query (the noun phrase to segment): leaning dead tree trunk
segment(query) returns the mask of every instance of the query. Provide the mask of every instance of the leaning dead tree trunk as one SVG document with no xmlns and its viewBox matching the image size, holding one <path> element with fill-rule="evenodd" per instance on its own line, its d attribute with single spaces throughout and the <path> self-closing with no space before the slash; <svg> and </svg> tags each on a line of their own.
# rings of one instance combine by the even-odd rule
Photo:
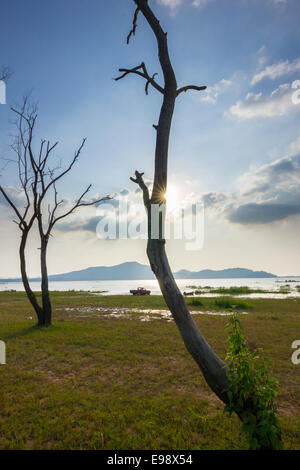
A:
<svg viewBox="0 0 300 470">
<path fill-rule="evenodd" d="M 0 191 L 14 212 L 17 218 L 16 222 L 22 233 L 19 251 L 21 275 L 25 291 L 30 302 L 36 313 L 39 326 L 50 326 L 52 319 L 52 309 L 48 283 L 47 256 L 48 243 L 54 227 L 57 222 L 73 213 L 78 207 L 94 205 L 109 199 L 111 197 L 96 198 L 90 202 L 83 200 L 91 188 L 90 184 L 76 201 L 64 212 L 59 210 L 64 200 L 59 200 L 56 185 L 73 167 L 77 161 L 85 144 L 85 138 L 75 153 L 73 158 L 66 169 L 62 170 L 59 166 L 54 168 L 49 165 L 53 151 L 59 142 L 51 145 L 49 141 L 41 140 L 37 153 L 34 152 L 33 134 L 38 115 L 35 107 L 30 105 L 26 96 L 20 109 L 11 108 L 17 117 L 16 123 L 18 132 L 12 147 L 17 156 L 16 160 L 6 158 L 7 162 L 13 161 L 17 162 L 20 187 L 25 199 L 25 207 L 21 209 L 16 205 L 8 190 L 0 185 Z M 41 278 L 42 305 L 40 306 L 28 280 L 25 251 L 29 234 L 33 227 L 35 222 L 37 222 L 40 241 L 40 256 Z M 48 201 L 51 190 L 54 197 L 52 204 Z"/>
<path fill-rule="evenodd" d="M 155 169 L 153 186 L 151 197 L 143 178 L 143 173 L 135 171 L 135 177 L 131 179 L 143 190 L 143 198 L 148 218 L 148 232 L 147 253 L 152 270 L 158 280 L 161 291 L 177 325 L 186 347 L 200 368 L 209 386 L 223 402 L 227 404 L 227 395 L 225 391 L 229 385 L 224 363 L 215 353 L 201 334 L 188 309 L 184 299 L 175 281 L 171 271 L 165 250 L 165 240 L 161 237 L 157 239 L 151 239 L 151 205 L 165 205 L 165 195 L 167 187 L 168 147 L 172 120 L 176 99 L 182 93 L 191 89 L 200 91 L 205 90 L 205 86 L 189 85 L 178 89 L 175 73 L 170 60 L 167 41 L 167 35 L 163 30 L 159 22 L 150 8 L 146 0 L 134 0 L 137 7 L 135 12 L 132 29 L 128 35 L 127 43 L 136 30 L 138 13 L 142 13 L 152 30 L 156 38 L 158 47 L 158 55 L 164 78 L 164 86 L 160 86 L 155 79 L 155 75 L 150 76 L 144 63 L 132 69 L 118 69 L 123 74 L 115 79 L 119 80 L 130 74 L 136 74 L 146 79 L 146 95 L 150 84 L 163 95 L 163 99 L 158 124 L 153 126 L 156 130 Z"/>
<path fill-rule="evenodd" d="M 228 378 L 225 364 L 212 349 L 199 330 L 188 309 L 184 299 L 175 281 L 171 271 L 165 250 L 165 241 L 163 237 L 163 218 L 160 219 L 159 235 L 158 239 L 152 238 L 151 221 L 151 209 L 155 204 L 163 207 L 162 213 L 165 213 L 165 195 L 167 187 L 168 148 L 172 120 L 176 99 L 181 93 L 192 89 L 199 91 L 206 90 L 205 86 L 188 85 L 178 89 L 174 71 L 170 60 L 167 41 L 167 36 L 148 4 L 148 0 L 134 0 L 136 7 L 132 29 L 127 38 L 127 44 L 136 31 L 138 14 L 142 13 L 156 37 L 158 48 L 158 55 L 164 78 L 164 86 L 160 86 L 155 79 L 156 74 L 150 76 L 144 63 L 132 69 L 119 69 L 122 74 L 115 80 L 119 80 L 130 74 L 134 74 L 140 76 L 146 80 L 145 91 L 147 95 L 150 84 L 163 95 L 163 99 L 158 124 L 153 126 L 156 130 L 155 169 L 151 196 L 143 178 L 143 174 L 136 170 L 135 177 L 130 179 L 141 187 L 148 220 L 148 232 L 147 253 L 152 270 L 158 280 L 162 294 L 172 314 L 187 349 L 198 365 L 207 383 L 213 392 L 227 405 L 229 404 L 229 395 L 234 396 L 238 403 L 239 394 L 233 393 L 232 385 Z M 239 407 L 233 408 L 244 425 L 249 425 L 249 416 L 252 423 L 259 423 L 261 411 L 257 405 L 257 398 L 254 393 L 244 404 L 241 412 Z M 275 449 L 276 445 L 272 439 L 272 431 L 266 433 L 266 438 L 259 449 Z M 260 435 L 260 429 L 257 427 L 257 434 Z M 280 431 L 277 437 L 281 440 Z"/>
</svg>

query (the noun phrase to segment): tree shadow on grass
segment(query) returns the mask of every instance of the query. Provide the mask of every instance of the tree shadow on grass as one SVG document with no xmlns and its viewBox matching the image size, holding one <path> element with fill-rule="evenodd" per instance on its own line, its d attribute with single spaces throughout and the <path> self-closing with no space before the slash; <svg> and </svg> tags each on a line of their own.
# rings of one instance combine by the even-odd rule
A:
<svg viewBox="0 0 300 470">
<path fill-rule="evenodd" d="M 17 330 L 6 335 L 2 335 L 4 341 L 8 341 L 14 339 L 25 336 L 29 334 L 34 333 L 37 331 L 45 331 L 52 327 L 51 326 L 45 327 L 46 326 L 41 327 L 36 324 L 29 327 L 25 327 Z"/>
</svg>

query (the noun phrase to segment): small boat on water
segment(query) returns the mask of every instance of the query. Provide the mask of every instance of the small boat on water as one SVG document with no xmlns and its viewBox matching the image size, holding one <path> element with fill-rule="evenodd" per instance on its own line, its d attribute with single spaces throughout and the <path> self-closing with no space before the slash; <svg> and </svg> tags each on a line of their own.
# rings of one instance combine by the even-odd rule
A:
<svg viewBox="0 0 300 470">
<path fill-rule="evenodd" d="M 137 287 L 139 288 L 130 290 L 130 293 L 133 295 L 141 296 L 146 295 L 150 295 L 151 293 L 151 291 L 146 289 L 142 287 Z"/>
</svg>

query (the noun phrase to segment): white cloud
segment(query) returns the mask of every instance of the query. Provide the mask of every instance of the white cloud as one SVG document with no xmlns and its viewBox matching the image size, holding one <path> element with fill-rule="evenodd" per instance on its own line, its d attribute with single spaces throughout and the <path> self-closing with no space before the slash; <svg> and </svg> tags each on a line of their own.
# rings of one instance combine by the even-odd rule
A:
<svg viewBox="0 0 300 470">
<path fill-rule="evenodd" d="M 234 81 L 230 80 L 223 79 L 219 81 L 219 82 L 212 86 L 207 88 L 204 93 L 200 95 L 200 101 L 215 104 L 217 101 L 218 97 L 231 87 Z"/>
<path fill-rule="evenodd" d="M 240 183 L 243 190 L 240 194 L 237 203 L 233 204 L 227 212 L 228 217 L 231 222 L 246 224 L 264 224 L 287 219 L 292 216 L 300 216 L 300 192 L 299 188 L 300 178 L 300 154 L 293 156 L 287 156 L 265 165 L 246 174 L 240 178 Z"/>
<path fill-rule="evenodd" d="M 204 8 L 215 0 L 156 0 L 157 3 L 164 6 L 169 7 L 169 8 L 172 14 L 173 13 L 177 10 L 177 8 L 183 4 L 187 4 L 199 9 Z M 288 0 L 266 0 L 272 4 L 283 4 L 287 3 Z"/>
<path fill-rule="evenodd" d="M 264 165 L 245 174 L 240 177 L 239 181 L 241 188 L 243 188 L 242 194 L 245 196 L 255 194 L 257 198 L 262 194 L 269 199 L 271 194 L 273 196 L 274 191 L 282 190 L 287 191 L 288 188 L 293 188 L 298 190 L 300 181 L 300 157 L 298 152 L 293 155 L 290 154 L 286 156 Z"/>
<path fill-rule="evenodd" d="M 166 6 L 173 10 L 179 6 L 182 2 L 182 0 L 157 0 L 158 3 L 162 5 Z"/>
<path fill-rule="evenodd" d="M 257 168 L 253 168 L 239 178 L 240 191 L 235 193 L 210 193 L 198 195 L 198 199 L 203 201 L 207 213 L 217 220 L 224 218 L 231 222 L 246 225 L 267 224 L 285 220 L 291 217 L 300 217 L 300 152 L 294 155 L 289 154 L 282 158 Z M 300 139 L 291 146 L 291 149 L 296 150 L 300 145 Z"/>
<path fill-rule="evenodd" d="M 255 85 L 264 79 L 267 78 L 274 80 L 281 77 L 295 72 L 300 71 L 300 57 L 292 62 L 288 60 L 279 62 L 275 64 L 268 66 L 263 70 L 252 77 L 251 85 Z"/>
<path fill-rule="evenodd" d="M 163 5 L 169 7 L 172 12 L 178 7 L 183 4 L 189 4 L 196 8 L 205 8 L 207 5 L 216 0 L 156 0 L 157 4 Z M 282 4 L 287 3 L 288 0 L 266 0 L 274 4 Z"/>
<path fill-rule="evenodd" d="M 6 193 L 15 206 L 20 209 L 23 209 L 26 200 L 24 190 L 17 188 L 13 186 L 7 186 L 9 187 L 4 187 L 4 189 Z M 6 206 L 10 207 L 8 203 L 2 194 L 1 192 L 0 195 L 0 205 Z"/>
<path fill-rule="evenodd" d="M 256 93 L 249 93 L 246 97 L 245 101 L 240 100 L 228 110 L 230 114 L 244 120 L 245 119 L 251 119 L 259 117 L 264 118 L 268 118 L 278 116 L 282 116 L 288 113 L 292 109 L 296 109 L 296 107 L 293 103 L 292 99 L 293 91 L 290 84 L 282 84 L 269 95 L 264 96 L 262 93 L 254 94 Z"/>
<path fill-rule="evenodd" d="M 260 68 L 263 67 L 268 60 L 268 56 L 266 55 L 267 51 L 267 49 L 265 45 L 264 45 L 260 47 L 261 48 L 257 51 L 258 63 Z"/>
<path fill-rule="evenodd" d="M 298 139 L 290 144 L 290 156 L 294 156 L 298 154 L 300 154 L 300 136 Z"/>
<path fill-rule="evenodd" d="M 213 0 L 193 0 L 193 1 L 192 5 L 197 8 L 202 8 L 204 7 Z"/>
<path fill-rule="evenodd" d="M 183 4 L 183 3 L 192 5 L 196 8 L 203 8 L 205 7 L 214 0 L 163 0 L 156 0 L 158 4 L 165 6 L 170 8 L 171 12 L 175 13 L 174 12 L 179 6 Z"/>
</svg>

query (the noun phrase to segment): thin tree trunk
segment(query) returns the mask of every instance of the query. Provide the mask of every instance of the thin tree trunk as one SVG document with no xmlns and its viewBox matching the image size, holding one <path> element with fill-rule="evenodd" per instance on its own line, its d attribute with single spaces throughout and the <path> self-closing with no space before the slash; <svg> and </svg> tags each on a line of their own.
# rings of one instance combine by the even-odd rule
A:
<svg viewBox="0 0 300 470">
<path fill-rule="evenodd" d="M 41 245 L 41 286 L 42 294 L 43 316 L 43 326 L 47 326 L 51 325 L 52 317 L 52 308 L 50 299 L 48 283 L 47 260 L 47 247 L 48 243 L 44 236 Z"/>
<path fill-rule="evenodd" d="M 21 241 L 19 249 L 20 263 L 21 276 L 25 291 L 30 302 L 36 313 L 38 321 L 38 325 L 41 325 L 43 321 L 43 311 L 41 307 L 40 307 L 34 294 L 30 287 L 27 274 L 26 267 L 25 250 L 29 231 L 25 230 L 22 233 Z"/>
</svg>

